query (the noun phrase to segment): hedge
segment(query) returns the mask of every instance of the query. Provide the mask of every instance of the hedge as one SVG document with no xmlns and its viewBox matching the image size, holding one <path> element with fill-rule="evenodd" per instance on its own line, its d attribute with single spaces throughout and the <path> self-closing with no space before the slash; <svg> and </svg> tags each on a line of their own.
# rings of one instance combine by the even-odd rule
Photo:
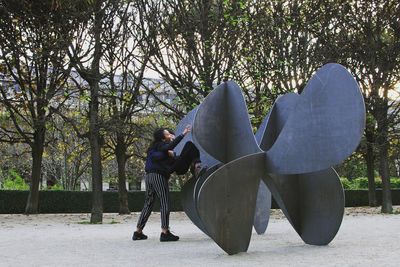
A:
<svg viewBox="0 0 400 267">
<path fill-rule="evenodd" d="M 368 189 L 368 179 L 365 177 L 361 177 L 350 180 L 346 179 L 348 178 L 341 177 L 340 180 L 342 184 L 344 189 L 353 190 L 359 190 Z M 391 177 L 390 180 L 390 188 L 393 189 L 400 189 L 400 178 L 395 177 Z M 382 180 L 380 179 L 375 179 L 375 185 L 377 189 L 382 189 Z"/>
<path fill-rule="evenodd" d="M 89 213 L 91 210 L 91 192 L 83 191 L 39 191 L 39 213 Z M 9 190 L 0 190 L 0 213 L 7 213 L 11 214 L 16 213 L 23 213 L 25 208 L 26 202 L 28 197 L 29 191 Z M 103 209 L 105 213 L 118 212 L 119 208 L 118 196 L 118 192 L 103 192 Z M 145 191 L 130 191 L 128 194 L 128 203 L 130 211 L 140 211 L 142 210 L 145 197 Z M 171 211 L 182 211 L 182 206 L 180 200 L 180 192 L 170 192 Z M 159 203 L 157 199 L 153 210 L 159 211 Z"/>
<path fill-rule="evenodd" d="M 39 213 L 89 213 L 91 210 L 91 192 L 69 191 L 40 191 L 39 196 Z M 28 191 L 6 190 L 0 190 L 0 214 L 6 214 L 23 213 L 24 211 L 29 192 Z M 368 190 L 345 190 L 346 207 L 364 206 L 368 206 Z M 119 208 L 118 199 L 118 192 L 103 192 L 104 213 L 108 213 L 112 212 L 117 213 Z M 128 195 L 129 209 L 135 212 L 141 211 L 144 201 L 145 195 L 143 191 L 129 191 Z M 182 207 L 180 199 L 180 192 L 174 191 L 170 193 L 171 211 L 182 211 Z M 396 189 L 392 191 L 392 197 L 393 205 L 400 205 L 400 190 Z M 382 198 L 382 194 L 381 190 L 377 190 L 377 198 L 379 202 Z M 153 210 L 159 211 L 159 204 L 157 201 Z M 277 208 L 276 204 L 273 200 L 272 208 Z"/>
</svg>

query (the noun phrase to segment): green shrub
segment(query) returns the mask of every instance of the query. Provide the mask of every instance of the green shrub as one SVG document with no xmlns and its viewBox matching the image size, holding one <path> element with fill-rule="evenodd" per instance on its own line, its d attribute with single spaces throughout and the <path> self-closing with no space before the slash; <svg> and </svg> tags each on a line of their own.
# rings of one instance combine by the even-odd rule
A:
<svg viewBox="0 0 400 267">
<path fill-rule="evenodd" d="M 400 189 L 400 178 L 396 177 L 391 177 L 390 180 L 390 188 L 393 189 Z M 381 189 L 382 187 L 382 182 L 381 178 L 377 178 L 379 179 L 375 179 L 375 184 L 376 188 L 377 188 Z"/>
<path fill-rule="evenodd" d="M 92 196 L 91 192 L 67 191 L 49 191 L 39 191 L 39 213 L 90 213 L 91 210 Z M 6 190 L 0 190 L 0 214 L 7 213 L 5 214 L 24 213 L 26 202 L 30 191 Z M 368 206 L 368 190 L 345 190 L 345 199 L 346 207 Z M 130 211 L 139 212 L 142 210 L 145 197 L 145 191 L 128 191 L 128 197 L 129 207 Z M 105 213 L 110 212 L 118 212 L 119 208 L 118 192 L 103 192 L 103 208 Z M 171 211 L 182 211 L 181 196 L 181 192 L 170 192 Z M 400 205 L 400 189 L 392 190 L 392 197 L 393 205 Z M 376 190 L 377 195 L 378 205 L 381 205 L 382 195 L 382 190 Z M 159 211 L 159 204 L 157 199 L 153 211 Z M 274 199 L 272 200 L 272 208 L 278 208 Z"/>
<path fill-rule="evenodd" d="M 340 177 L 340 182 L 341 180 L 342 185 L 345 190 L 350 189 L 351 185 L 351 183 L 348 179 L 344 177 Z"/>
<path fill-rule="evenodd" d="M 28 190 L 29 188 L 29 186 L 23 179 L 15 170 L 11 169 L 10 168 L 7 178 L 4 180 L 3 185 L 3 189 L 8 190 Z"/>
<path fill-rule="evenodd" d="M 66 191 L 44 190 L 39 192 L 39 213 L 90 213 L 92 204 L 92 192 L 88 191 L 84 192 L 80 191 Z M 0 190 L 0 213 L 24 213 L 26 202 L 30 191 L 4 190 Z M 128 203 L 130 211 L 139 212 L 143 209 L 143 205 L 145 200 L 145 191 L 128 191 Z M 103 211 L 106 213 L 119 211 L 119 203 L 118 192 L 103 192 Z M 182 211 L 181 196 L 181 192 L 170 192 L 170 205 L 171 211 Z M 160 209 L 159 200 L 157 199 L 154 204 L 153 211 L 159 211 Z"/>
<path fill-rule="evenodd" d="M 368 189 L 368 179 L 365 177 L 360 177 L 358 178 L 357 178 L 353 180 L 352 181 L 352 187 L 351 189 L 355 190 L 364 189 Z"/>
<path fill-rule="evenodd" d="M 56 190 L 61 191 L 59 190 L 64 190 L 63 186 L 62 185 L 57 183 L 57 184 L 54 185 L 48 188 L 48 190 Z"/>
<path fill-rule="evenodd" d="M 368 181 L 367 177 L 361 177 L 354 179 L 350 181 L 346 178 L 344 177 L 340 177 L 340 180 L 342 184 L 344 189 L 351 190 L 367 190 L 368 188 Z M 396 177 L 391 177 L 390 180 L 391 185 L 391 189 L 400 189 L 400 178 Z M 376 189 L 382 189 L 382 180 L 379 178 L 375 178 L 375 183 Z"/>
<path fill-rule="evenodd" d="M 400 189 L 400 178 L 396 177 L 391 177 L 390 181 L 391 185 L 391 189 Z"/>
<path fill-rule="evenodd" d="M 376 188 L 377 188 L 381 189 L 382 187 L 382 180 L 380 178 L 376 178 L 375 180 L 375 184 Z"/>
</svg>

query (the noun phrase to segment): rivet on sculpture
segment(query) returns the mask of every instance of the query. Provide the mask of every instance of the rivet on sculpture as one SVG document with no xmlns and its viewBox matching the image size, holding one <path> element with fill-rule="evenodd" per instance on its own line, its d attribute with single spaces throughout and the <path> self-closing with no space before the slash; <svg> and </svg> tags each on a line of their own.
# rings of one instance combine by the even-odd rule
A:
<svg viewBox="0 0 400 267">
<path fill-rule="evenodd" d="M 358 86 L 351 74 L 340 64 L 327 64 L 320 68 L 310 80 L 301 94 L 290 93 L 279 97 L 274 104 L 255 135 L 253 134 L 244 98 L 240 87 L 233 81 L 225 82 L 214 89 L 201 104 L 189 113 L 178 125 L 177 133 L 187 124 L 193 124 L 193 129 L 175 150 L 179 154 L 185 142 L 193 142 L 201 152 L 201 161 L 210 167 L 200 178 L 189 180 L 182 189 L 184 211 L 194 224 L 217 243 L 228 255 L 247 251 L 251 237 L 253 224 L 258 234 L 264 233 L 267 228 L 272 195 L 288 220 L 305 243 L 315 245 L 326 245 L 334 238 L 340 227 L 344 212 L 344 192 L 338 176 L 332 166 L 337 165 L 349 156 L 359 144 L 365 124 L 365 111 L 363 99 Z"/>
</svg>

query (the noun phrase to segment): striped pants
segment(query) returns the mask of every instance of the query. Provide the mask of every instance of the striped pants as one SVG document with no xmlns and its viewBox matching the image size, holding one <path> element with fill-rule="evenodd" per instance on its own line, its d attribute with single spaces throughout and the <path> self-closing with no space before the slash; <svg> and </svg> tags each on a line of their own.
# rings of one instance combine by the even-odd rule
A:
<svg viewBox="0 0 400 267">
<path fill-rule="evenodd" d="M 161 221 L 161 227 L 164 229 L 169 229 L 169 216 L 170 212 L 169 195 L 169 191 L 168 182 L 166 178 L 160 174 L 156 173 L 149 173 L 145 175 L 146 196 L 144 206 L 138 221 L 137 226 L 139 229 L 143 229 L 152 211 L 155 199 L 156 194 L 160 201 Z"/>
</svg>

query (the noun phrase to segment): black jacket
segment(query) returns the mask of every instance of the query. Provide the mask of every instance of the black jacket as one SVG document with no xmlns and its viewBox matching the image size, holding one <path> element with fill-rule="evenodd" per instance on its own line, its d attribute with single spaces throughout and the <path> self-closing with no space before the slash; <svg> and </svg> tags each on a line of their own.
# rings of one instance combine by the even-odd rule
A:
<svg viewBox="0 0 400 267">
<path fill-rule="evenodd" d="M 168 156 L 159 158 L 155 161 L 153 156 L 152 158 L 152 153 L 156 152 L 160 152 L 167 153 L 168 150 L 173 150 L 179 143 L 183 139 L 184 135 L 182 134 L 175 138 L 172 142 L 161 142 L 157 143 L 152 147 L 148 149 L 145 170 L 146 173 L 158 173 L 168 178 L 169 178 L 172 166 L 174 162 L 174 159 Z"/>
</svg>

